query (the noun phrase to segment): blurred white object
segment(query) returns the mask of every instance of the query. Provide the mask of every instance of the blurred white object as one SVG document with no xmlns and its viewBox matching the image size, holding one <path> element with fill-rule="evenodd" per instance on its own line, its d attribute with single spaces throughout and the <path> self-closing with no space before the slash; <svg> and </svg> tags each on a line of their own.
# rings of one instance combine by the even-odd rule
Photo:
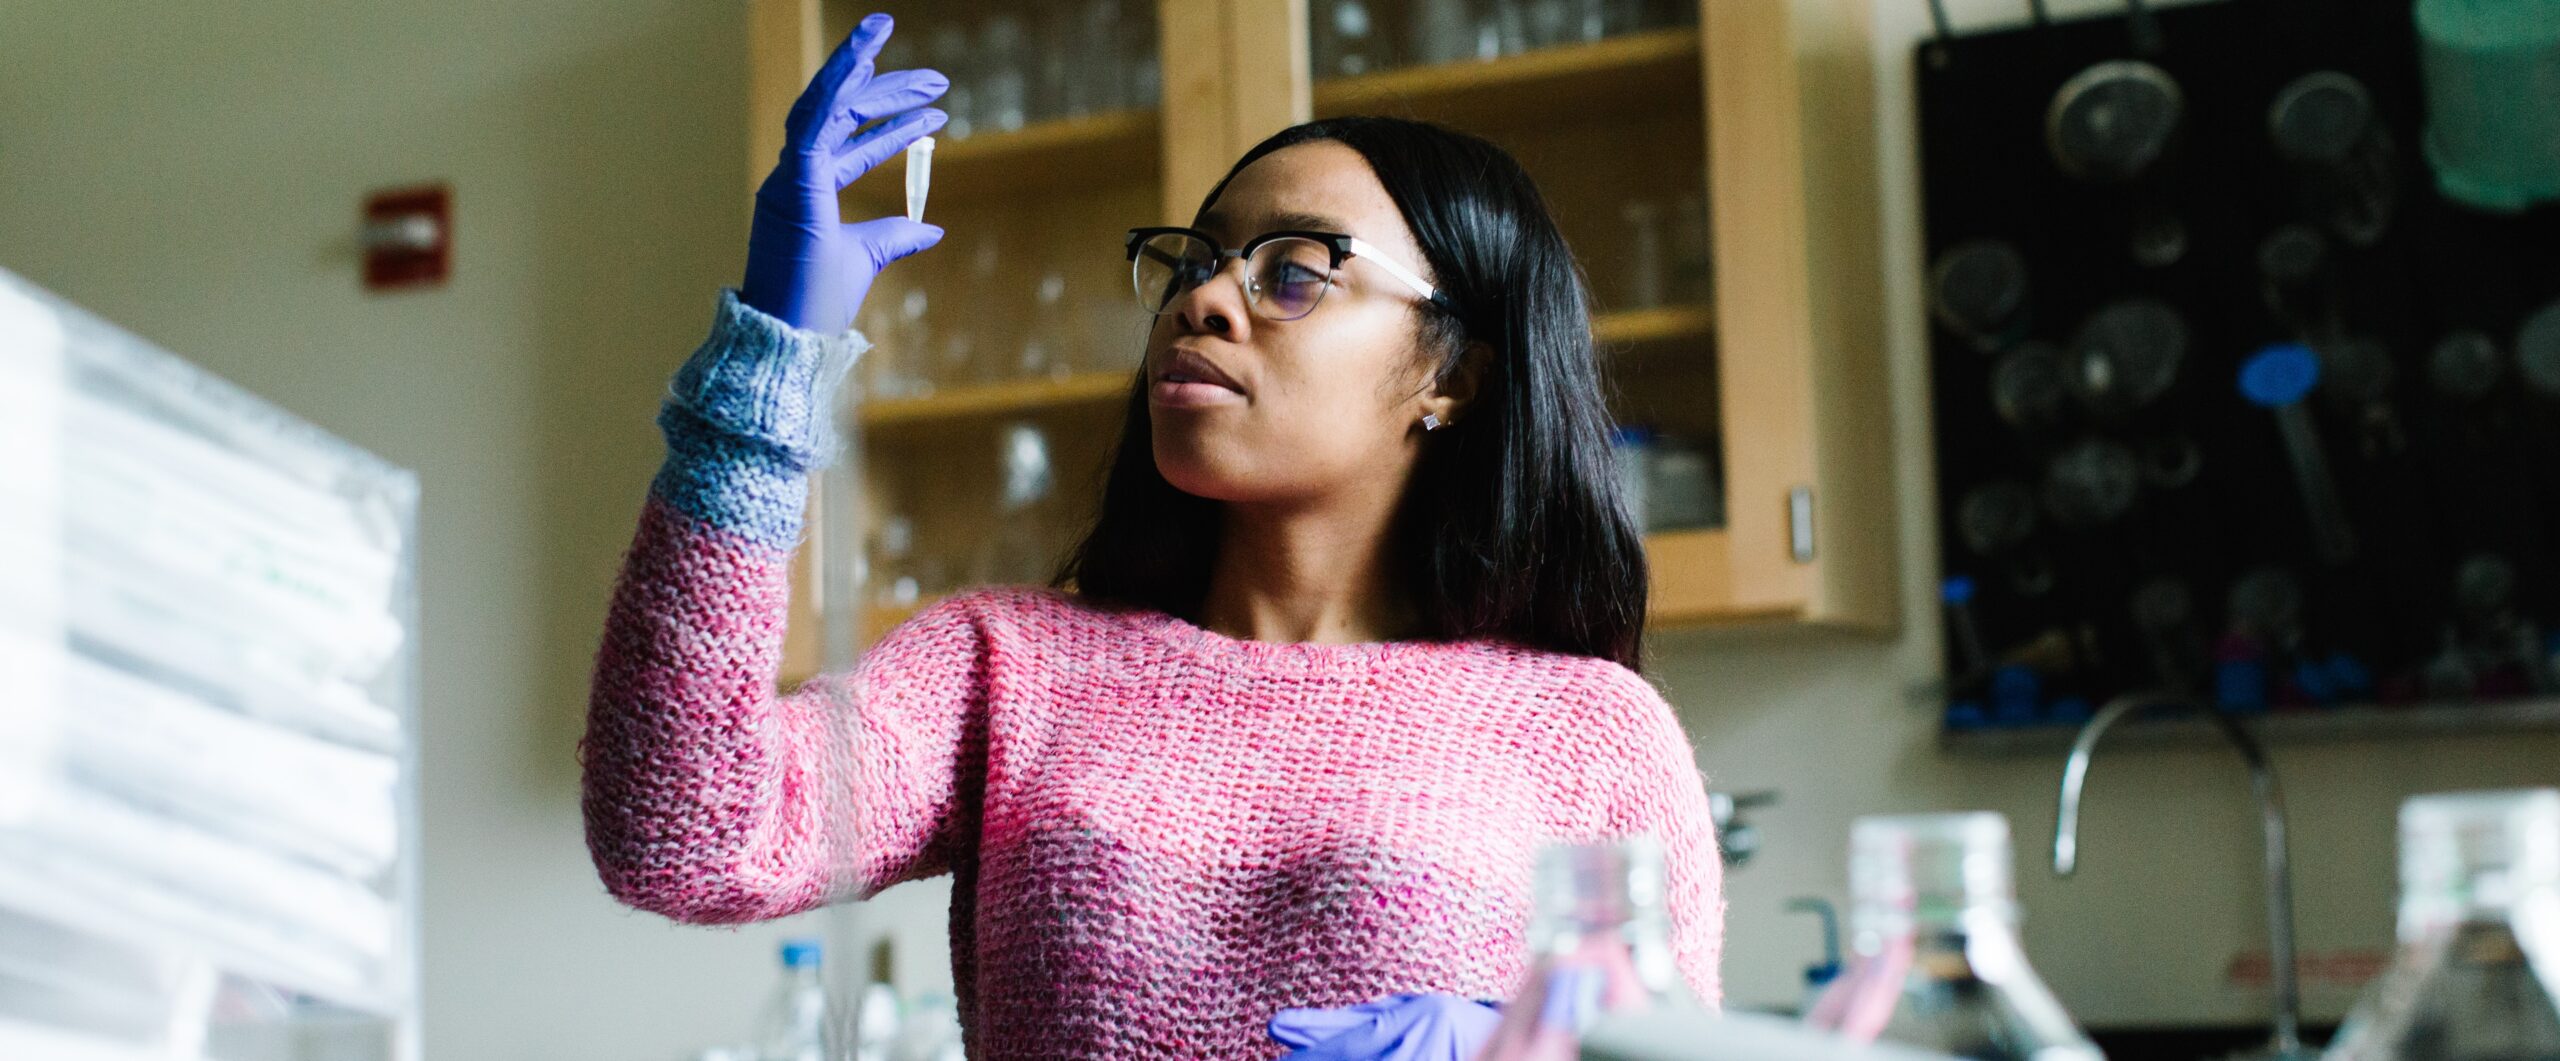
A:
<svg viewBox="0 0 2560 1061">
<path fill-rule="evenodd" d="M 822 944 L 817 939 L 795 938 L 781 943 L 780 954 L 782 972 L 759 1017 L 755 1032 L 757 1061 L 832 1061 L 841 1054 L 831 1044 L 826 990 L 822 974 Z"/>
<path fill-rule="evenodd" d="M 2099 1061 L 2102 1055 L 2076 1026 L 2028 963 L 2018 938 L 2012 847 L 2007 819 L 1994 812 L 1864 817 L 1853 823 L 1851 847 L 1852 949 L 1849 968 L 1808 1014 L 1808 1024 L 1861 1041 L 1888 1040 L 1986 1061 Z"/>
<path fill-rule="evenodd" d="M 412 1060 L 417 1058 L 414 567 L 415 478 L 0 270 L 0 837 L 0 1058 L 203 1058 L 209 1061 Z"/>
<path fill-rule="evenodd" d="M 2398 923 L 2399 954 L 2339 1029 L 2326 1056 L 2333 1061 L 2465 1061 L 2476 1058 L 2546 1058 L 2560 1055 L 2560 788 L 2424 795 L 2408 799 L 2400 811 L 2401 893 Z"/>
</svg>

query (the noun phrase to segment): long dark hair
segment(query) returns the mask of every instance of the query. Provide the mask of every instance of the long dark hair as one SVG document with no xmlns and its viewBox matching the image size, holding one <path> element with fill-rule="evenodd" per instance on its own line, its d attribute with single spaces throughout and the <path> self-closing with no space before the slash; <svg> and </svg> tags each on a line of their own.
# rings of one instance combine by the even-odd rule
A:
<svg viewBox="0 0 2560 1061">
<path fill-rule="evenodd" d="M 1362 155 L 1395 203 L 1452 307 L 1421 307 L 1422 346 L 1445 377 L 1474 341 L 1490 348 L 1475 400 L 1458 422 L 1427 437 L 1394 529 L 1399 571 L 1428 635 L 1438 639 L 1492 638 L 1639 667 L 1649 579 L 1641 537 L 1621 502 L 1608 444 L 1609 416 L 1595 361 L 1584 281 L 1535 184 L 1511 156 L 1487 140 L 1427 123 L 1384 117 L 1343 117 L 1304 123 L 1276 133 L 1244 154 L 1202 202 L 1204 214 L 1243 167 L 1276 150 L 1313 141 L 1338 141 Z M 1155 466 L 1144 368 L 1129 392 L 1124 430 L 1106 480 L 1097 522 L 1060 570 L 1057 581 L 1098 602 L 1144 607 L 1195 620 L 1206 596 L 1220 536 L 1221 504 L 1173 488 Z"/>
</svg>

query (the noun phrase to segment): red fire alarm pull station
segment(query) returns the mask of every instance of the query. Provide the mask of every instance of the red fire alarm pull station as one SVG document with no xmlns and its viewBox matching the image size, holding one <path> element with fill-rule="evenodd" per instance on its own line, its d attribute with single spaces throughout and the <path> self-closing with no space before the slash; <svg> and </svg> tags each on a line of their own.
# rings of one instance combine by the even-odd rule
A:
<svg viewBox="0 0 2560 1061">
<path fill-rule="evenodd" d="M 450 187 L 441 183 L 380 191 L 366 197 L 360 237 L 364 253 L 363 286 L 367 291 L 394 291 L 441 286 L 450 273 L 452 225 Z"/>
</svg>

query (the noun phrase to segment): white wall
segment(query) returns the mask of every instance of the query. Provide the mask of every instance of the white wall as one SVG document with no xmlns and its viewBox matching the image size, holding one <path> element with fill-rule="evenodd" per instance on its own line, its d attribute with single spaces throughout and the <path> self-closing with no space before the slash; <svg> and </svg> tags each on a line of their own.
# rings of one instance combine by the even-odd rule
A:
<svg viewBox="0 0 2560 1061">
<path fill-rule="evenodd" d="M 16 0 L 0 23 L 0 263 L 423 475 L 426 1048 L 433 1059 L 675 1059 L 690 1047 L 741 1037 L 768 982 L 775 925 L 739 932 L 682 928 L 619 908 L 602 893 L 582 848 L 572 747 L 609 580 L 659 451 L 651 418 L 665 379 L 708 325 L 715 286 L 733 280 L 744 242 L 742 5 L 665 0 L 501 2 L 146 4 Z M 360 196 L 370 188 L 438 177 L 454 182 L 458 207 L 457 279 L 443 291 L 374 298 L 358 292 L 351 240 Z"/>
<path fill-rule="evenodd" d="M 1731 876 L 1727 986 L 1740 1004 L 1792 1002 L 1800 967 L 1819 943 L 1809 919 L 1782 912 L 1787 897 L 1813 894 L 1843 901 L 1847 822 L 1862 812 L 1983 808 L 2007 812 L 2017 832 L 2028 950 L 2068 1005 L 2090 1023 L 2113 1025 L 2263 1019 L 2265 998 L 2224 984 L 2225 967 L 2236 952 L 2263 948 L 2256 826 L 2238 759 L 2221 748 L 2104 751 L 2088 787 L 2079 875 L 2060 883 L 2046 870 L 2061 756 L 1983 761 L 1934 750 L 1935 711 L 1911 692 L 1934 676 L 1941 647 L 1933 627 L 1937 548 L 1931 480 L 1921 243 L 1909 51 L 1929 28 L 1923 0 L 1874 0 L 1890 362 L 1906 632 L 1892 643 L 1796 635 L 1686 633 L 1659 638 L 1656 671 L 1681 709 L 1713 786 L 1728 790 L 1781 789 L 1785 802 L 1756 818 L 1768 841 L 1761 859 Z M 2275 749 L 2273 756 L 2293 808 L 2300 944 L 2307 954 L 2384 946 L 2391 936 L 2394 810 L 2405 795 L 2438 789 L 2560 783 L 2560 735 L 2531 735 Z M 1949 0 L 1959 28 L 2023 22 L 2025 0 Z M 2353 997 L 2346 988 L 2306 984 L 2310 1010 L 2333 1019 Z M 2111 0 L 2056 1 L 2064 16 L 2122 8 Z"/>
<path fill-rule="evenodd" d="M 707 322 L 712 288 L 734 278 L 743 236 L 740 6 L 660 0 L 144 5 L 18 0 L 0 39 L 0 262 L 424 475 L 428 1046 L 431 1058 L 665 1059 L 740 1031 L 768 977 L 770 941 L 799 924 L 731 932 L 678 928 L 615 908 L 596 884 L 580 843 L 573 752 L 588 661 L 611 575 L 659 447 L 649 421 L 663 381 Z M 1875 810 L 1984 807 L 2010 812 L 2028 844 L 2049 824 L 2055 761 L 1963 761 L 1932 750 L 1933 715 L 1906 697 L 1934 668 L 1930 503 L 1905 48 L 1923 24 L 1920 0 L 1877 0 L 1887 179 L 1886 209 L 1907 634 L 1889 643 L 1803 635 L 1680 634 L 1661 637 L 1659 666 L 1719 787 L 1782 789 L 1786 802 L 1760 816 L 1769 848 L 1732 880 L 1728 983 L 1740 1003 L 1788 1002 L 1813 930 L 1779 909 L 1789 895 L 1839 895 L 1847 820 Z M 2236 767 L 2209 751 L 2123 753 L 2093 780 L 2082 877 L 2065 885 L 2024 871 L 2031 949 L 2070 1003 L 2099 1023 L 2248 1018 L 2256 1003 L 2218 985 L 2230 952 L 2255 944 L 2254 840 Z M 2296 806 L 2306 947 L 2378 946 L 2388 937 L 2391 808 L 2414 790 L 2560 780 L 2560 740 L 2545 736 L 2278 751 Z M 441 292 L 374 298 L 356 291 L 350 236 L 363 190 L 432 177 L 457 185 L 458 279 Z M 2003 0 L 1958 0 L 1964 22 L 1999 14 Z M 934 897 L 900 896 L 900 910 L 930 913 Z"/>
</svg>

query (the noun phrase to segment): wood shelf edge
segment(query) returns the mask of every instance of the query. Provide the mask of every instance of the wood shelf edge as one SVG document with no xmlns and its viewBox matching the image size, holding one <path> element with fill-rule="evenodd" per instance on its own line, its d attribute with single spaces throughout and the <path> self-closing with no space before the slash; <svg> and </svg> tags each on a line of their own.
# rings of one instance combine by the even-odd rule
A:
<svg viewBox="0 0 2560 1061">
<path fill-rule="evenodd" d="M 864 403 L 859 412 L 860 421 L 867 430 L 885 429 L 1031 413 L 1078 405 L 1106 403 L 1126 395 L 1131 380 L 1127 373 L 1093 371 L 1059 379 L 1026 379 L 958 388 L 918 398 L 885 399 Z"/>
<path fill-rule="evenodd" d="M 1680 26 L 1629 34 L 1588 43 L 1547 47 L 1496 60 L 1463 60 L 1314 82 L 1313 107 L 1318 114 L 1338 114 L 1388 103 L 1453 97 L 1488 89 L 1531 84 L 1661 64 L 1695 61 L 1701 52 L 1696 28 Z"/>
</svg>

